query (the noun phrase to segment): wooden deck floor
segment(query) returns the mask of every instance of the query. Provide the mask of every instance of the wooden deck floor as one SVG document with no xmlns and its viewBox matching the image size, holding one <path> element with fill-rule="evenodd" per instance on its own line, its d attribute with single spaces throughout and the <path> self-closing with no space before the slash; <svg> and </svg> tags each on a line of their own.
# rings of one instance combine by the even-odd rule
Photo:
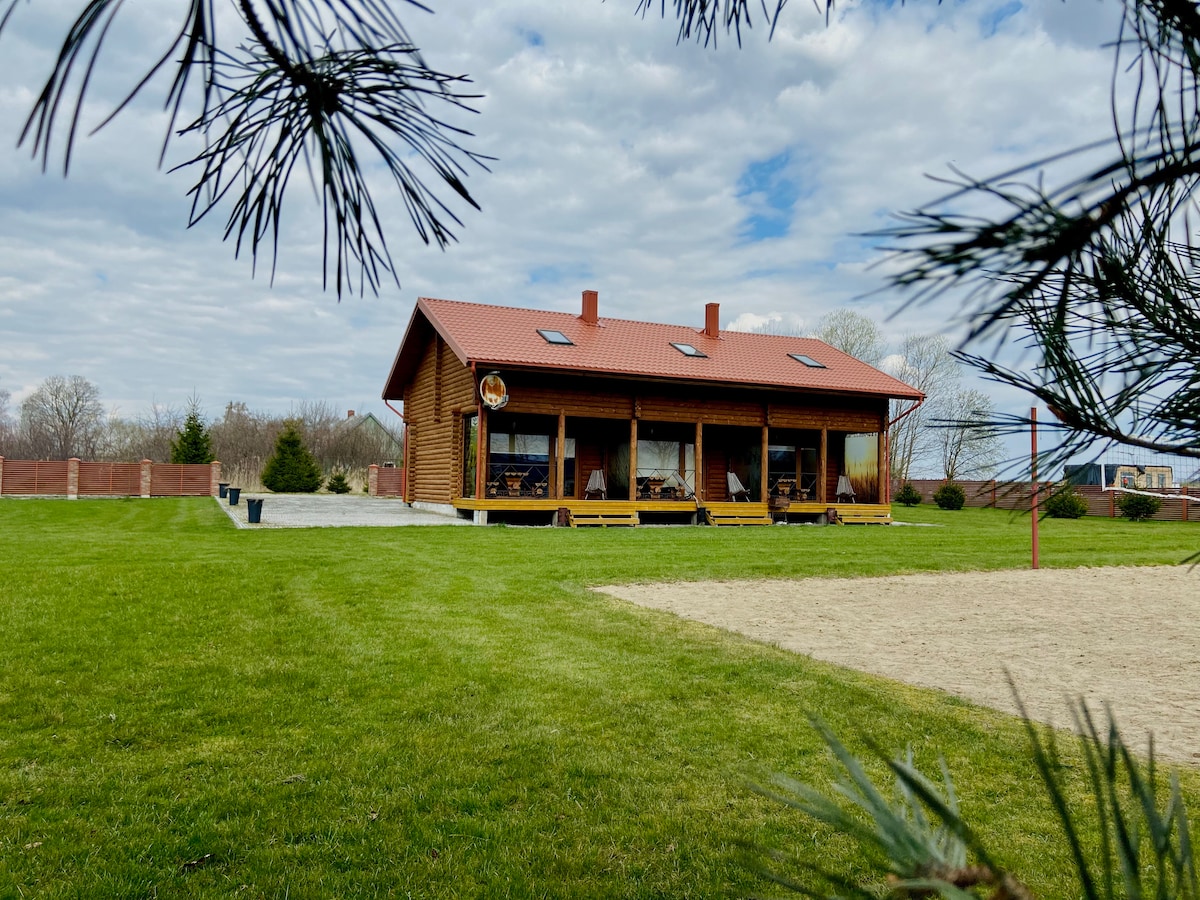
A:
<svg viewBox="0 0 1200 900">
<path fill-rule="evenodd" d="M 623 509 L 631 513 L 671 513 L 685 515 L 696 515 L 702 521 L 705 508 L 718 517 L 725 516 L 773 518 L 769 503 L 716 501 L 637 500 L 633 501 L 615 500 L 594 501 L 575 498 L 519 498 L 461 498 L 452 502 L 457 509 L 475 511 L 544 512 L 550 515 L 562 507 L 577 513 L 586 513 L 589 507 L 601 503 L 608 509 Z M 870 522 L 885 524 L 890 522 L 890 505 L 884 504 L 858 503 L 854 504 L 793 501 L 786 511 L 787 521 L 801 521 L 825 515 L 831 509 L 837 510 L 839 518 L 849 523 Z M 781 511 L 775 510 L 777 521 L 782 521 Z"/>
</svg>

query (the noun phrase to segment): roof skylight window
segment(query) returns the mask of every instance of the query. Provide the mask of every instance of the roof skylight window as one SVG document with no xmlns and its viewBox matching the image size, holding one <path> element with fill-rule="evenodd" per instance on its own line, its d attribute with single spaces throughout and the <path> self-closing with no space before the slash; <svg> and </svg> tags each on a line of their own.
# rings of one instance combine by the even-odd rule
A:
<svg viewBox="0 0 1200 900">
<path fill-rule="evenodd" d="M 828 368 L 822 363 L 817 361 L 811 357 L 804 354 L 794 353 L 787 354 L 792 358 L 811 368 Z"/>
<path fill-rule="evenodd" d="M 707 358 L 707 355 L 690 344 L 678 342 L 670 342 L 673 347 L 686 356 L 700 358 Z"/>
<path fill-rule="evenodd" d="M 536 329 L 547 343 L 557 345 L 573 345 L 573 342 L 565 335 L 561 331 L 548 329 Z"/>
</svg>

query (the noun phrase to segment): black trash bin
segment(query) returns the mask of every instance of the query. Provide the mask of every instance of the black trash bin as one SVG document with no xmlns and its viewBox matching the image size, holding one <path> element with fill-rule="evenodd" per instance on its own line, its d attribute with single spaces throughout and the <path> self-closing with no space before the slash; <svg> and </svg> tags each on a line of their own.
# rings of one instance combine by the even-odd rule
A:
<svg viewBox="0 0 1200 900">
<path fill-rule="evenodd" d="M 230 487 L 227 490 L 229 505 L 238 505 L 240 494 L 240 488 Z"/>
<path fill-rule="evenodd" d="M 229 487 L 229 483 L 223 482 L 218 482 L 219 492 L 219 497 L 223 499 L 227 498 L 227 492 Z"/>
<path fill-rule="evenodd" d="M 263 502 L 263 498 L 247 498 L 248 518 L 248 522 L 252 524 L 257 524 L 261 522 L 261 514 Z"/>
</svg>

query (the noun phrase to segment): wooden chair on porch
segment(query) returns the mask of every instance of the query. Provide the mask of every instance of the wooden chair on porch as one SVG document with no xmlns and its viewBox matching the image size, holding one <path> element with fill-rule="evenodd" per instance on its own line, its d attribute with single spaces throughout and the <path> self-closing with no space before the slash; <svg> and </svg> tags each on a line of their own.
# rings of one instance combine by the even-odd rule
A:
<svg viewBox="0 0 1200 900">
<path fill-rule="evenodd" d="M 607 499 L 606 484 L 603 471 L 596 469 L 590 473 L 587 485 L 584 494 L 584 499 Z"/>
<path fill-rule="evenodd" d="M 749 502 L 749 493 L 748 489 L 744 487 L 737 475 L 732 471 L 727 471 L 727 482 L 728 492 L 731 500 L 736 501 L 740 500 Z"/>
<path fill-rule="evenodd" d="M 837 502 L 848 502 L 852 503 L 856 502 L 856 494 L 848 476 L 844 474 L 839 476 L 836 491 L 836 498 Z"/>
</svg>

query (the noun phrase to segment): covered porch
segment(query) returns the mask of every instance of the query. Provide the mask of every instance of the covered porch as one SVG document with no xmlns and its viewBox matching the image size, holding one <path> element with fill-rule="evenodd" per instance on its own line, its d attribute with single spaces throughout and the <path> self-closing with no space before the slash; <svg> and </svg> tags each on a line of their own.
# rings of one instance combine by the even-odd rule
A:
<svg viewBox="0 0 1200 900">
<path fill-rule="evenodd" d="M 462 416 L 462 491 L 452 505 L 482 521 L 541 521 L 565 524 L 564 518 L 584 515 L 597 504 L 638 521 L 725 524 L 743 524 L 793 521 L 880 520 L 889 510 L 880 463 L 887 456 L 882 433 L 855 433 L 826 427 L 798 428 L 659 419 L 539 414 L 483 410 Z"/>
</svg>

